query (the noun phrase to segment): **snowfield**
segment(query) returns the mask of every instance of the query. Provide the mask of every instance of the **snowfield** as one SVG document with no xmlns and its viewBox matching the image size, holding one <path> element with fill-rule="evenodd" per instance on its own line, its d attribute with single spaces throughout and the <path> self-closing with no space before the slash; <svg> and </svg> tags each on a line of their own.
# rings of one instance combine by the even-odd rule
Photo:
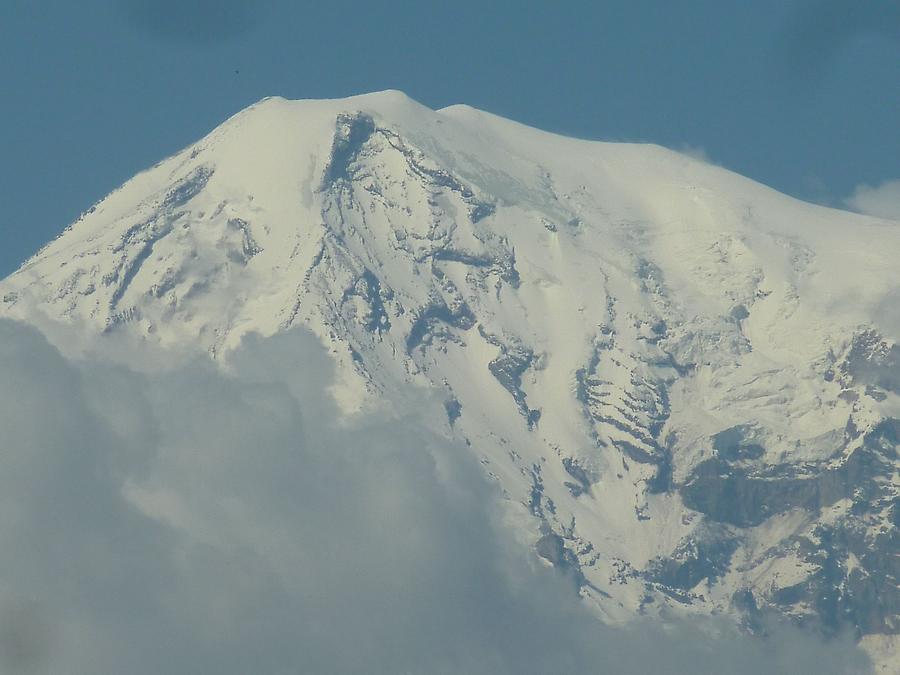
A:
<svg viewBox="0 0 900 675">
<path fill-rule="evenodd" d="M 437 395 L 447 415 L 434 421 L 434 432 L 464 440 L 508 501 L 509 525 L 547 564 L 570 570 L 586 602 L 608 622 L 623 623 L 638 615 L 728 615 L 752 632 L 768 610 L 833 633 L 849 624 L 884 673 L 899 670 L 900 592 L 897 579 L 900 467 L 900 224 L 801 202 L 716 166 L 652 145 L 588 142 L 546 133 L 461 105 L 432 112 L 397 91 L 329 101 L 266 99 L 234 116 L 205 138 L 138 176 L 104 199 L 0 285 L 0 315 L 35 323 L 63 322 L 87 341 L 122 332 L 164 345 L 197 345 L 228 368 L 229 355 L 250 332 L 270 336 L 304 325 L 331 350 L 340 378 L 333 392 L 348 417 L 385 407 L 399 414 L 419 396 Z"/>
</svg>

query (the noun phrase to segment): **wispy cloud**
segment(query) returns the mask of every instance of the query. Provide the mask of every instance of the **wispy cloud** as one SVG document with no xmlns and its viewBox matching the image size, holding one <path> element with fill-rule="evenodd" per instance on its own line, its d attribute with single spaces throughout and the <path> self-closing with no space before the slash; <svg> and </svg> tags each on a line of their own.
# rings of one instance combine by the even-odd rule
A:
<svg viewBox="0 0 900 675">
<path fill-rule="evenodd" d="M 845 199 L 845 204 L 857 212 L 881 218 L 900 220 L 900 179 L 886 180 L 877 186 L 861 185 L 857 186 L 852 195 Z"/>
<path fill-rule="evenodd" d="M 203 359 L 171 355 L 184 366 L 163 368 L 138 345 L 131 345 L 128 368 L 96 356 L 74 360 L 63 356 L 34 329 L 0 319 L 0 595 L 0 671 L 13 674 L 175 673 L 260 674 L 291 673 L 618 673 L 818 673 L 863 673 L 866 661 L 847 643 L 824 643 L 797 631 L 777 629 L 767 641 L 742 638 L 717 625 L 718 637 L 677 624 L 667 631 L 649 621 L 625 630 L 602 626 L 580 604 L 571 580 L 540 567 L 502 525 L 503 503 L 469 450 L 429 431 L 423 419 L 443 415 L 435 401 L 423 400 L 401 418 L 383 412 L 343 420 L 326 394 L 334 379 L 327 351 L 306 333 L 294 332 L 268 339 L 249 338 L 228 362 L 227 372 Z"/>
<path fill-rule="evenodd" d="M 705 147 L 700 145 L 694 145 L 687 143 L 685 143 L 673 149 L 696 160 L 709 164 L 718 164 L 712 160 Z"/>
</svg>

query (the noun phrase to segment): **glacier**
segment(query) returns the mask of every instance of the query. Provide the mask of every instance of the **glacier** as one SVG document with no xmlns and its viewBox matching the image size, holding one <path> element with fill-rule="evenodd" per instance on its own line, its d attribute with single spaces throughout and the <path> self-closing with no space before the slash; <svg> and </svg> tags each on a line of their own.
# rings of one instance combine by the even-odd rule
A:
<svg viewBox="0 0 900 675">
<path fill-rule="evenodd" d="M 624 623 L 637 616 L 728 616 L 753 633 L 769 612 L 832 634 L 849 626 L 883 672 L 896 672 L 900 618 L 898 571 L 900 392 L 900 223 L 804 203 L 717 166 L 653 145 L 585 141 L 542 132 L 461 104 L 434 111 L 395 91 L 327 101 L 263 100 L 234 116 L 201 140 L 137 176 L 101 201 L 0 284 L 0 315 L 39 325 L 62 323 L 74 336 L 67 349 L 125 334 L 159 346 L 191 345 L 224 365 L 248 335 L 275 336 L 303 326 L 327 345 L 339 378 L 331 392 L 348 418 L 384 408 L 400 415 L 424 395 L 443 400 L 446 417 L 432 420 L 435 432 L 463 442 L 506 499 L 508 524 L 544 564 L 568 570 L 585 602 L 608 623 Z"/>
</svg>

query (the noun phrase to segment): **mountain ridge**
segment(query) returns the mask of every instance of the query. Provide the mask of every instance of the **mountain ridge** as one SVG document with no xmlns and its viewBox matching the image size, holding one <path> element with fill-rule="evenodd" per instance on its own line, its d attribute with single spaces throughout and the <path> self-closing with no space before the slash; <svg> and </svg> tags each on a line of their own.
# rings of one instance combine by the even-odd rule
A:
<svg viewBox="0 0 900 675">
<path fill-rule="evenodd" d="M 467 442 L 513 507 L 531 515 L 523 534 L 547 563 L 573 571 L 583 596 L 608 620 L 622 621 L 641 612 L 726 613 L 752 627 L 766 609 L 834 631 L 848 621 L 867 642 L 889 643 L 900 629 L 900 603 L 891 551 L 896 551 L 900 350 L 892 324 L 879 309 L 899 287 L 900 230 L 895 223 L 806 204 L 735 174 L 657 146 L 581 141 L 543 132 L 462 105 L 431 111 L 397 91 L 323 102 L 267 98 L 236 115 L 203 139 L 133 179 L 97 205 L 0 285 L 0 314 L 33 321 L 39 313 L 103 334 L 125 331 L 162 344 L 196 344 L 223 360 L 248 332 L 270 335 L 303 324 L 331 347 L 343 380 L 336 393 L 347 414 L 382 399 L 399 408 L 423 386 L 443 398 L 448 417 L 435 425 Z"/>
</svg>

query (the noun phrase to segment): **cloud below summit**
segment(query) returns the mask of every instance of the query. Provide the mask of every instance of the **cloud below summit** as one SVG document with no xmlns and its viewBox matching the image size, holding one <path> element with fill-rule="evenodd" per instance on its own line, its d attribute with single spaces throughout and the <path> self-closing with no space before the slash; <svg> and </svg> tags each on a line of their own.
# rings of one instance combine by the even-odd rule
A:
<svg viewBox="0 0 900 675">
<path fill-rule="evenodd" d="M 845 200 L 846 205 L 857 212 L 876 217 L 889 219 L 900 220 L 900 178 L 883 182 L 875 186 L 859 185 L 851 196 Z"/>
<path fill-rule="evenodd" d="M 0 320 L 0 547 L 0 671 L 13 674 L 164 673 L 543 673 L 863 673 L 864 662 L 858 652 L 839 642 L 827 645 L 784 628 L 766 642 L 740 638 L 719 627 L 720 640 L 678 625 L 667 631 L 650 622 L 625 630 L 601 626 L 577 600 L 570 579 L 539 568 L 501 525 L 500 502 L 468 451 L 430 432 L 423 420 L 437 413 L 428 400 L 402 418 L 370 414 L 342 421 L 326 395 L 333 378 L 326 351 L 309 334 L 293 332 L 273 338 L 249 338 L 230 361 L 228 374 L 201 358 L 176 369 L 133 370 L 95 358 L 68 360 L 32 328 Z M 145 358 L 135 345 L 132 362 Z"/>
</svg>

